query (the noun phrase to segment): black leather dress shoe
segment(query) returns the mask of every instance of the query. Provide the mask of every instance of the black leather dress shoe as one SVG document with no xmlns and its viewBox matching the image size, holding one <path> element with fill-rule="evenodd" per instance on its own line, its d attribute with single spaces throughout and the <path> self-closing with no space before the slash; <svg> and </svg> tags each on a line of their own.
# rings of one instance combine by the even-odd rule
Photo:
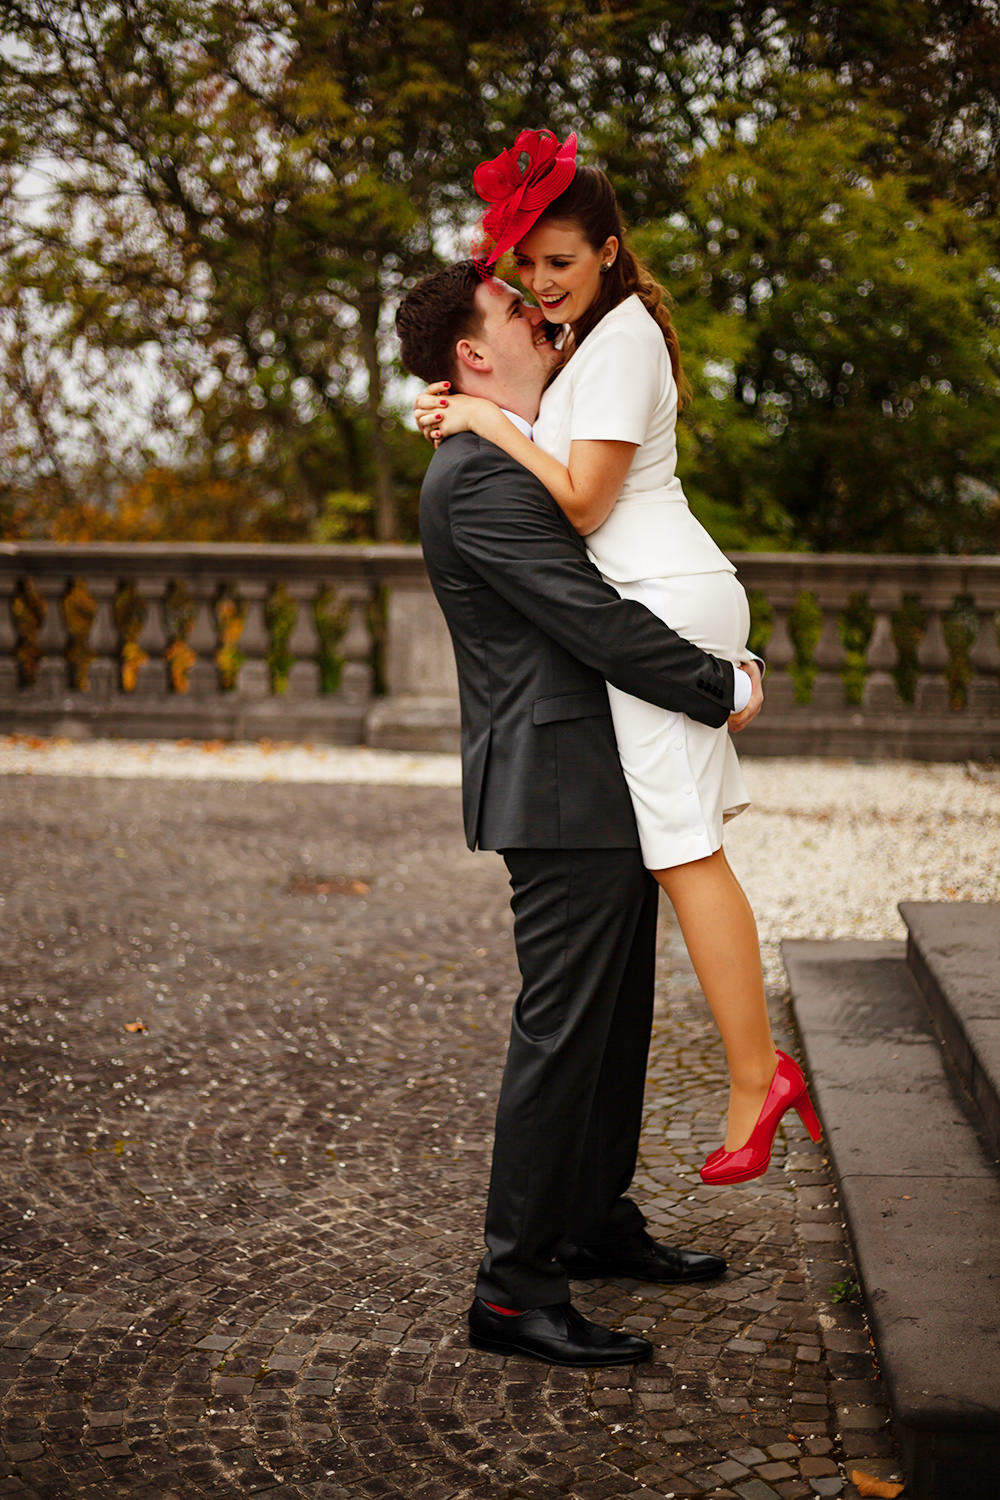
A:
<svg viewBox="0 0 1000 1500">
<path fill-rule="evenodd" d="M 568 1302 L 527 1310 L 515 1315 L 496 1313 L 478 1296 L 469 1310 L 469 1334 L 472 1347 L 506 1355 L 524 1355 L 557 1365 L 582 1367 L 632 1364 L 646 1359 L 652 1354 L 652 1346 L 646 1339 L 618 1333 L 587 1320 Z"/>
<path fill-rule="evenodd" d="M 640 1241 L 630 1241 L 624 1246 L 595 1250 L 572 1247 L 560 1254 L 559 1259 L 568 1275 L 576 1279 L 628 1277 L 654 1283 L 677 1283 L 696 1282 L 716 1278 L 725 1272 L 727 1263 L 722 1257 L 661 1245 L 647 1235 Z"/>
</svg>

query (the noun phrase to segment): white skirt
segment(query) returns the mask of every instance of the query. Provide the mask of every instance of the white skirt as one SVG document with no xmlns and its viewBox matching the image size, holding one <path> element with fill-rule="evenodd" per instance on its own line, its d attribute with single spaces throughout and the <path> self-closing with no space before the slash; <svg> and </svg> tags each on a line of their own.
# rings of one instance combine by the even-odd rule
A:
<svg viewBox="0 0 1000 1500">
<path fill-rule="evenodd" d="M 608 690 L 619 753 L 635 811 L 644 863 L 649 870 L 665 869 L 706 857 L 721 847 L 723 822 L 747 808 L 749 800 L 732 740 L 726 727 L 713 728 L 626 694 L 609 684 Z M 745 592 L 734 573 L 721 571 L 613 585 L 622 596 L 639 601 L 682 636 L 715 655 L 735 663 L 748 660 L 749 608 Z"/>
</svg>

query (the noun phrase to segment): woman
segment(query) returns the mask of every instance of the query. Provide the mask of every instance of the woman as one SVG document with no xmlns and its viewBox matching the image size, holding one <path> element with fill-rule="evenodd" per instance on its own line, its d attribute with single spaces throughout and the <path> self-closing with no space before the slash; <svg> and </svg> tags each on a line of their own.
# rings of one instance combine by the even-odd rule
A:
<svg viewBox="0 0 1000 1500">
<path fill-rule="evenodd" d="M 486 278 L 502 253 L 513 246 L 521 280 L 551 321 L 562 323 L 565 360 L 543 397 L 532 440 L 524 436 L 493 403 L 431 387 L 416 403 L 419 425 L 435 441 L 468 429 L 499 446 L 539 477 L 587 544 L 592 560 L 621 595 L 640 601 L 687 639 L 735 663 L 748 660 L 749 607 L 732 565 L 692 515 L 675 474 L 678 396 L 683 387 L 679 348 L 663 291 L 626 246 L 616 195 L 603 172 L 575 165 L 575 136 L 559 147 L 549 132 L 522 132 L 513 149 L 476 169 L 475 189 L 492 204 L 481 226 L 488 242 L 479 260 Z M 786 1108 L 795 1107 L 815 1140 L 820 1131 L 800 1070 L 791 1059 L 775 1050 L 768 1019 L 756 927 L 748 902 L 722 850 L 722 823 L 749 804 L 728 730 L 709 728 L 608 687 L 617 741 L 635 811 L 644 861 L 673 904 L 689 953 L 723 1040 L 731 1078 L 725 1143 L 700 1169 L 704 1182 L 748 1181 L 767 1170 L 776 1126 Z"/>
</svg>

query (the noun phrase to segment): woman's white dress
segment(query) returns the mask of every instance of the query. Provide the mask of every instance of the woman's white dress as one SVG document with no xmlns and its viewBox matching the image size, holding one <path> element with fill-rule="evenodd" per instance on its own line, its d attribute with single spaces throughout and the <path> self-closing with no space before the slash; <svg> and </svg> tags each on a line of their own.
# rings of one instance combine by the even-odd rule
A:
<svg viewBox="0 0 1000 1500">
<path fill-rule="evenodd" d="M 619 440 L 639 444 L 620 496 L 607 520 L 585 539 L 593 562 L 621 595 L 642 602 L 681 635 L 734 664 L 748 659 L 749 609 L 732 565 L 690 511 L 676 472 L 677 390 L 662 332 L 634 294 L 603 318 L 545 392 L 532 436 L 539 445 L 567 465 L 572 440 Z M 608 689 L 620 756 L 636 814 L 644 863 L 650 869 L 668 868 L 710 855 L 722 845 L 722 823 L 749 804 L 735 749 L 726 728 L 714 729 L 626 694 L 609 684 Z"/>
</svg>

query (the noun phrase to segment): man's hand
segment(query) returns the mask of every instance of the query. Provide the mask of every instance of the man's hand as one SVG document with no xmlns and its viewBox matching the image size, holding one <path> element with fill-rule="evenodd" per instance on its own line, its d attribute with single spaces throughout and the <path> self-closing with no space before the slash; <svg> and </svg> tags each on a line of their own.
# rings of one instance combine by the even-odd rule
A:
<svg viewBox="0 0 1000 1500">
<path fill-rule="evenodd" d="M 731 732 L 735 733 L 745 728 L 759 713 L 763 705 L 763 692 L 761 671 L 756 661 L 750 661 L 741 664 L 738 669 L 746 673 L 751 679 L 752 688 L 749 702 L 740 712 L 731 714 L 728 721 L 728 727 Z"/>
</svg>

